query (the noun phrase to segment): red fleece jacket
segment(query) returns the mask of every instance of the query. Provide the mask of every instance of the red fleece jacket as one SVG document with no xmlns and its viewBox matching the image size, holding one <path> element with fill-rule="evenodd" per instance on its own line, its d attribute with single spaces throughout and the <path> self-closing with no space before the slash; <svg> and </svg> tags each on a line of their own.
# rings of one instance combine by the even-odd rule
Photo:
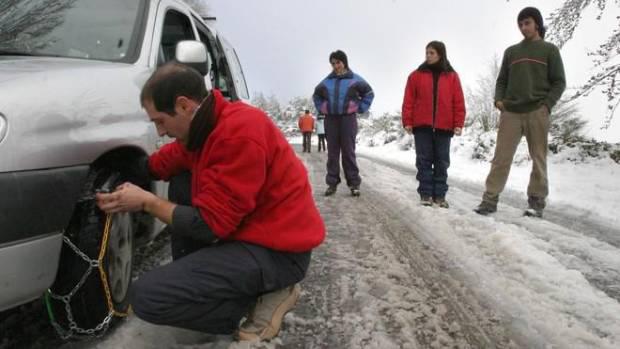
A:
<svg viewBox="0 0 620 349">
<path fill-rule="evenodd" d="M 306 252 L 319 245 L 325 237 L 325 226 L 313 200 L 311 188 L 305 168 L 281 132 L 261 110 L 240 102 L 228 102 L 219 91 L 214 89 L 216 125 L 200 151 L 190 152 L 178 141 L 166 145 L 150 157 L 149 166 L 152 173 L 164 181 L 186 169 L 192 172 L 192 205 L 198 208 L 205 222 L 220 239 L 237 240 L 252 243 L 281 251 L 296 252 Z"/>
<path fill-rule="evenodd" d="M 465 114 L 465 105 L 463 93 L 459 78 L 457 72 L 442 72 L 438 78 L 437 101 L 435 120 L 433 120 L 433 74 L 429 71 L 421 70 L 417 70 L 409 75 L 405 90 L 402 111 L 402 122 L 404 127 L 409 126 L 416 127 L 427 126 L 450 131 L 457 127 L 461 128 L 464 126 Z"/>
</svg>

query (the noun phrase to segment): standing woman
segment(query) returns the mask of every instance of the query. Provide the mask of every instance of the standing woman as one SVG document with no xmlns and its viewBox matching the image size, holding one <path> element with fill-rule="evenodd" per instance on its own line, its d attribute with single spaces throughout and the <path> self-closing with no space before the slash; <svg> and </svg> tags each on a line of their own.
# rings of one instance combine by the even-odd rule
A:
<svg viewBox="0 0 620 349">
<path fill-rule="evenodd" d="M 426 61 L 410 74 L 407 81 L 402 109 L 402 118 L 403 126 L 409 133 L 413 132 L 415 142 L 418 189 L 422 205 L 430 206 L 434 203 L 440 207 L 445 208 L 449 207 L 448 203 L 445 198 L 448 190 L 447 177 L 447 171 L 450 164 L 450 144 L 452 135 L 461 135 L 465 117 L 465 106 L 463 93 L 458 75 L 451 66 L 447 58 L 445 45 L 438 41 L 432 41 L 426 47 Z"/>
<path fill-rule="evenodd" d="M 327 140 L 327 168 L 326 183 L 328 187 L 324 195 L 330 196 L 336 193 L 337 185 L 341 182 L 340 173 L 340 158 L 342 153 L 342 164 L 347 185 L 350 189 L 351 195 L 355 197 L 360 196 L 360 189 L 361 179 L 356 159 L 355 148 L 356 135 L 358 131 L 357 114 L 366 113 L 369 109 L 374 98 L 374 92 L 368 83 L 359 75 L 355 73 L 349 68 L 347 55 L 342 51 L 338 50 L 330 53 L 329 60 L 333 71 L 316 86 L 313 96 L 313 100 L 318 113 L 326 115 L 324 123 Z"/>
</svg>

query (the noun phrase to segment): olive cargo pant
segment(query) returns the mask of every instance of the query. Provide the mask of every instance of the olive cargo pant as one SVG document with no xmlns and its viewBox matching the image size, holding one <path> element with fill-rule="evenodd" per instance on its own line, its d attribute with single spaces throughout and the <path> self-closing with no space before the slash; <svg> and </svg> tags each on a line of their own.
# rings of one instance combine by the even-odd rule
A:
<svg viewBox="0 0 620 349">
<path fill-rule="evenodd" d="M 500 194 L 505 187 L 515 153 L 522 136 L 525 136 L 528 146 L 530 156 L 533 164 L 527 191 L 528 197 L 540 200 L 544 209 L 544 202 L 548 194 L 547 162 L 548 136 L 550 124 L 550 115 L 545 105 L 529 113 L 516 113 L 505 111 L 501 112 L 496 146 L 491 168 L 486 181 L 486 190 L 483 196 L 483 200 L 496 206 Z"/>
</svg>

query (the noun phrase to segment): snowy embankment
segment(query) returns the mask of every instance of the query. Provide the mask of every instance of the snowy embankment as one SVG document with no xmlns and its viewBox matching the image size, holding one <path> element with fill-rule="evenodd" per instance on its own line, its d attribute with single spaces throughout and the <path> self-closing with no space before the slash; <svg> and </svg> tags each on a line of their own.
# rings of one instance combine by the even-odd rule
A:
<svg viewBox="0 0 620 349">
<path fill-rule="evenodd" d="M 576 208 L 594 217 L 598 217 L 612 226 L 618 226 L 620 222 L 620 166 L 608 157 L 590 159 L 585 162 L 573 162 L 568 160 L 571 156 L 565 153 L 555 154 L 549 153 L 548 162 L 549 189 L 548 206 L 563 206 Z M 453 137 L 451 151 L 451 164 L 448 172 L 450 179 L 477 185 L 483 190 L 485 180 L 490 168 L 490 161 L 472 159 L 476 143 L 468 137 Z M 385 145 L 372 147 L 364 146 L 366 142 L 362 141 L 358 144 L 357 153 L 391 162 L 415 169 L 415 150 L 401 150 L 403 141 L 389 143 Z M 526 192 L 531 169 L 531 162 L 528 158 L 525 140 L 522 141 L 515 156 L 517 163 L 513 164 L 506 187 L 510 191 L 522 194 L 524 209 L 526 204 L 527 197 Z"/>
</svg>

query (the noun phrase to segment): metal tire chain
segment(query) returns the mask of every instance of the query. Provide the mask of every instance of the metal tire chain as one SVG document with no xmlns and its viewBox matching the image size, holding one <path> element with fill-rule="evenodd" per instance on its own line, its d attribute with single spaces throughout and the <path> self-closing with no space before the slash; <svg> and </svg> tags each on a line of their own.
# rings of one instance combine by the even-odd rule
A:
<svg viewBox="0 0 620 349">
<path fill-rule="evenodd" d="M 128 316 L 128 312 L 120 312 L 115 310 L 109 288 L 108 281 L 103 265 L 103 259 L 108 246 L 107 246 L 112 218 L 112 214 L 106 214 L 106 221 L 98 259 L 96 260 L 91 259 L 76 246 L 71 241 L 67 236 L 63 236 L 63 241 L 82 259 L 89 264 L 89 267 L 76 285 L 68 294 L 63 296 L 54 294 L 49 288 L 45 296 L 51 323 L 60 337 L 64 340 L 74 337 L 101 337 L 107 330 L 114 316 L 123 317 Z M 91 273 L 93 268 L 97 268 L 103 285 L 109 312 L 102 322 L 95 327 L 90 329 L 84 329 L 78 326 L 74 319 L 70 304 L 70 300 L 75 294 L 84 284 Z M 59 323 L 55 321 L 49 302 L 49 297 L 62 302 L 64 305 L 69 323 L 69 330 L 64 329 Z"/>
</svg>

